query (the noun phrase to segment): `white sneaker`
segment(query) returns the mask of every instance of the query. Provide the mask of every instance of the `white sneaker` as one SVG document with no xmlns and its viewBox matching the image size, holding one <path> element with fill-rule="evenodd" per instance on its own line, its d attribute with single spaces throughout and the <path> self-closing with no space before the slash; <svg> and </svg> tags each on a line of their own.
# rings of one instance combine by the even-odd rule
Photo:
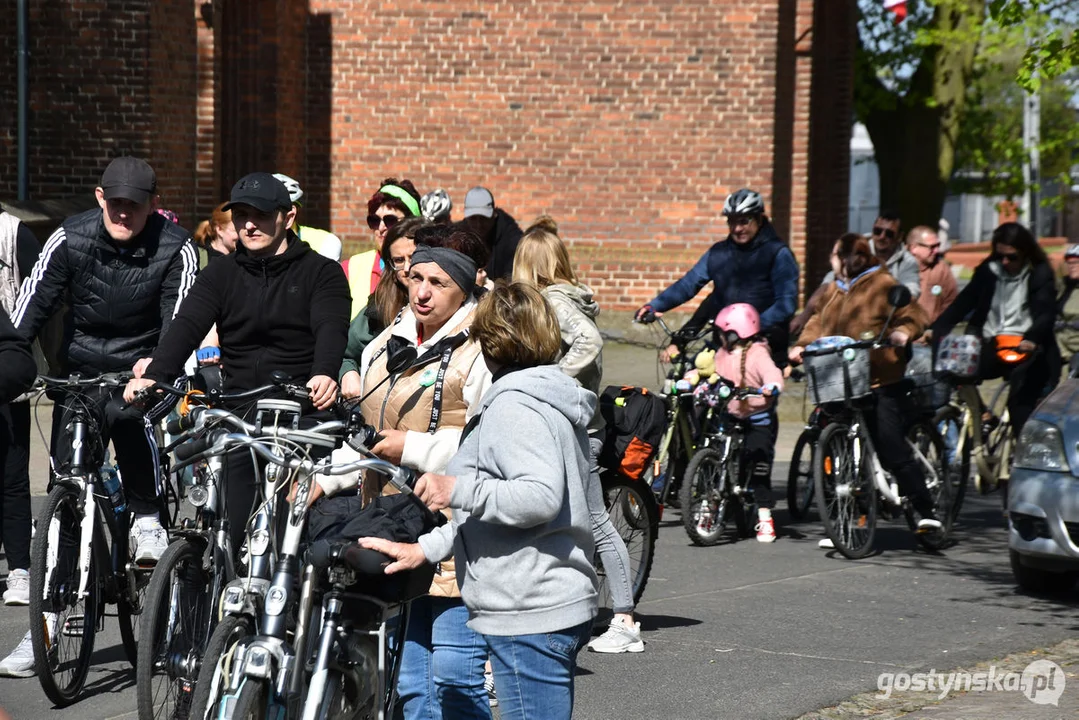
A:
<svg viewBox="0 0 1079 720">
<path fill-rule="evenodd" d="M 144 562 L 156 563 L 160 558 L 168 546 L 168 536 L 156 514 L 136 516 L 132 530 L 133 558 L 138 563 Z"/>
<path fill-rule="evenodd" d="M 9 572 L 7 580 L 7 589 L 3 595 L 3 600 L 6 606 L 26 606 L 29 602 L 29 574 L 28 570 L 22 569 L 14 569 Z"/>
<path fill-rule="evenodd" d="M 28 630 L 17 647 L 6 657 L 0 663 L 0 676 L 5 676 L 21 678 L 33 677 L 35 673 L 34 664 L 34 655 L 32 645 L 31 635 Z"/>
<path fill-rule="evenodd" d="M 922 533 L 926 533 L 938 531 L 942 529 L 942 523 L 934 517 L 930 517 L 926 518 L 922 518 L 917 525 L 917 532 Z"/>
<path fill-rule="evenodd" d="M 818 541 L 818 548 L 825 549 L 834 549 L 835 547 L 834 542 L 830 538 L 826 537 Z"/>
<path fill-rule="evenodd" d="M 644 651 L 644 643 L 641 638 L 640 623 L 634 623 L 632 627 L 626 625 L 618 619 L 612 619 L 607 631 L 600 636 L 594 639 L 587 646 L 593 652 L 613 654 L 626 652 L 639 653 Z"/>
</svg>

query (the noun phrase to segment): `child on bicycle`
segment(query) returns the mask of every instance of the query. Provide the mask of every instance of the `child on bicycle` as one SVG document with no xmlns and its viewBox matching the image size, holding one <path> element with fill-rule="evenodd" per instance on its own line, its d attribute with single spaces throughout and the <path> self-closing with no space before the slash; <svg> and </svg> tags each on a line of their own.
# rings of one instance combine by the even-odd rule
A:
<svg viewBox="0 0 1079 720">
<path fill-rule="evenodd" d="M 777 396 L 783 389 L 783 373 L 773 361 L 768 342 L 761 336 L 760 317 L 756 309 L 748 303 L 735 303 L 721 310 L 715 320 L 720 347 L 715 354 L 715 373 L 740 388 L 759 388 L 763 396 L 730 401 L 727 408 L 731 415 L 749 421 L 743 447 L 743 468 L 749 467 L 750 475 L 748 482 L 758 506 L 757 541 L 769 543 L 774 542 L 776 537 L 772 510 L 774 503 L 770 485 L 777 429 L 772 410 Z"/>
</svg>

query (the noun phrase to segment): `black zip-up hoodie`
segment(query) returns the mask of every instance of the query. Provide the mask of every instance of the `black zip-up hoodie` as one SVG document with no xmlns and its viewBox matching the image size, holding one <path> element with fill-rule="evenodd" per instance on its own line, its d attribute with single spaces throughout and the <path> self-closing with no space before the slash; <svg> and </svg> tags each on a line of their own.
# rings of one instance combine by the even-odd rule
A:
<svg viewBox="0 0 1079 720">
<path fill-rule="evenodd" d="M 252 258 L 239 243 L 235 253 L 209 263 L 199 276 L 153 356 L 145 376 L 166 383 L 181 374 L 184 363 L 216 322 L 227 392 L 252 389 L 270 383 L 273 370 L 284 370 L 294 381 L 303 382 L 318 374 L 336 378 L 346 346 L 351 302 L 347 279 L 340 265 L 316 253 L 289 231 L 286 252 L 269 258 Z"/>
</svg>

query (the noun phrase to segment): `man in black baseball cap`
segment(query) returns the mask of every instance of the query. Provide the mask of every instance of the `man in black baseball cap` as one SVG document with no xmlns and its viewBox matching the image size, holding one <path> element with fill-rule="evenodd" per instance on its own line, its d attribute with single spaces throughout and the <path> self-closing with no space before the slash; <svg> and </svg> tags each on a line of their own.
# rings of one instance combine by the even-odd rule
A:
<svg viewBox="0 0 1079 720">
<path fill-rule="evenodd" d="M 143 160 L 128 156 L 123 156 L 115 159 L 110 163 L 102 175 L 100 185 L 102 195 L 105 200 L 120 198 L 129 200 L 139 205 L 147 204 L 156 195 L 156 175 L 152 168 Z"/>
<path fill-rule="evenodd" d="M 186 360 L 216 323 L 219 335 L 221 363 L 225 373 L 226 392 L 250 390 L 271 383 L 273 371 L 281 371 L 310 390 L 311 404 L 320 411 L 331 407 L 338 392 L 337 378 L 346 346 L 351 306 L 348 283 L 341 265 L 314 252 L 293 230 L 296 212 L 284 183 L 267 173 L 251 173 L 234 185 L 227 205 L 240 241 L 234 253 L 210 263 L 198 278 L 170 328 L 154 352 L 143 377 L 130 381 L 124 395 L 130 402 L 156 381 L 167 381 L 181 371 Z M 246 517 L 259 487 L 248 451 L 226 455 L 227 488 L 234 548 L 239 548 L 244 538 Z"/>
<path fill-rule="evenodd" d="M 223 209 L 232 213 L 232 219 L 242 244 L 248 255 L 255 257 L 273 256 L 285 252 L 287 245 L 287 236 L 295 221 L 296 212 L 287 189 L 282 182 L 269 173 L 258 172 L 245 175 L 233 186 L 229 201 Z"/>
</svg>

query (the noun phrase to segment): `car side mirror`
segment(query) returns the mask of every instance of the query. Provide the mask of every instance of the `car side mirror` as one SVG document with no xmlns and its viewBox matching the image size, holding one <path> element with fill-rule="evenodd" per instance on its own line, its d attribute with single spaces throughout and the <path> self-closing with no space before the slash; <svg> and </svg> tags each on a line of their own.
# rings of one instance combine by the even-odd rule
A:
<svg viewBox="0 0 1079 720">
<path fill-rule="evenodd" d="M 897 309 L 908 306 L 912 300 L 912 294 L 909 288 L 902 284 L 898 284 L 891 287 L 888 292 L 887 298 L 890 305 Z"/>
</svg>

